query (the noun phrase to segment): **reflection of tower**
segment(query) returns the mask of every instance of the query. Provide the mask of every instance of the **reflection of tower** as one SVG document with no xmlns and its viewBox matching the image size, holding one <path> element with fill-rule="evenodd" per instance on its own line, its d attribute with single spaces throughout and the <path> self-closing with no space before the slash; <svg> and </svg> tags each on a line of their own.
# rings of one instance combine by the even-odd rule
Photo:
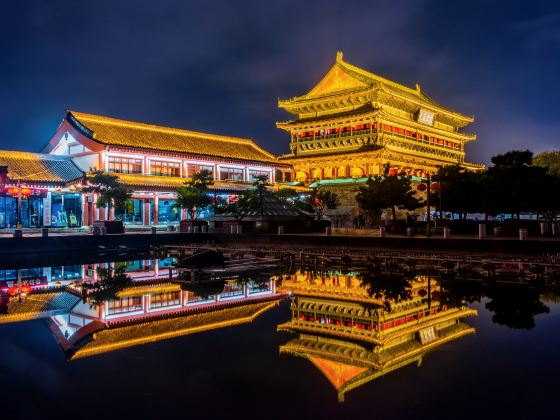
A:
<svg viewBox="0 0 560 420">
<path fill-rule="evenodd" d="M 473 328 L 461 321 L 464 317 L 477 315 L 476 311 L 465 306 L 451 307 L 439 301 L 441 289 L 432 278 L 419 277 L 409 282 L 409 297 L 401 300 L 369 297 L 368 288 L 361 285 L 356 272 L 346 275 L 348 281 L 341 281 L 342 273 L 323 274 L 315 278 L 299 273 L 283 279 L 282 290 L 293 292 L 291 320 L 278 326 L 278 330 L 300 333 L 298 337 L 280 347 L 280 353 L 303 357 L 311 361 L 328 379 L 337 391 L 339 400 L 343 402 L 345 393 L 368 382 L 411 363 L 420 364 L 424 355 L 445 343 L 474 332 Z"/>
</svg>

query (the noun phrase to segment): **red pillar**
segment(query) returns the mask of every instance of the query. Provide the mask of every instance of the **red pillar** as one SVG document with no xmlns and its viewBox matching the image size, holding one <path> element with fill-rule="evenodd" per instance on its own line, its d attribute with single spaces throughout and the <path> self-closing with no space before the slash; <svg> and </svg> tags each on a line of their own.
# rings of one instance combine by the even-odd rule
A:
<svg viewBox="0 0 560 420">
<path fill-rule="evenodd" d="M 150 225 L 150 200 L 148 199 L 144 199 L 143 206 L 144 206 L 143 211 L 143 224 L 147 226 Z"/>
<path fill-rule="evenodd" d="M 159 199 L 156 193 L 154 193 L 153 208 L 153 224 L 156 225 L 159 223 L 158 216 L 158 209 Z"/>
<path fill-rule="evenodd" d="M 89 224 L 88 203 L 88 198 L 86 194 L 81 194 L 82 206 L 82 226 L 88 226 Z"/>
</svg>

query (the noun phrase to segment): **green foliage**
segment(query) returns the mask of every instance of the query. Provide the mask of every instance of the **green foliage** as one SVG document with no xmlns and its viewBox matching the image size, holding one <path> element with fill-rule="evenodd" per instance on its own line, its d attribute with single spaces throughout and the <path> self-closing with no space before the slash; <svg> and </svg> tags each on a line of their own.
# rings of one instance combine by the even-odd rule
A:
<svg viewBox="0 0 560 420">
<path fill-rule="evenodd" d="M 237 201 L 219 202 L 216 208 L 216 212 L 225 215 L 231 215 L 239 223 L 243 218 L 252 213 L 256 213 L 261 205 L 261 198 L 259 192 L 254 189 L 248 189 L 239 193 Z"/>
<path fill-rule="evenodd" d="M 96 203 L 96 207 L 99 208 L 109 207 L 121 211 L 125 208 L 127 201 L 132 197 L 132 189 L 121 183 L 116 175 L 99 170 L 95 170 L 86 176 L 88 185 L 81 190 L 86 193 L 90 192 L 97 193 L 98 197 Z"/>
<path fill-rule="evenodd" d="M 514 214 L 518 216 L 523 212 L 531 212 L 551 217 L 560 210 L 560 195 L 555 192 L 560 190 L 560 177 L 545 167 L 544 158 L 540 159 L 541 165 L 535 165 L 530 150 L 518 151 L 514 150 L 491 158 L 493 165 L 485 171 L 479 172 L 471 172 L 459 166 L 448 166 L 440 168 L 438 172 L 432 179 L 441 183 L 441 201 L 443 210 L 461 214 L 481 212 L 487 215 Z M 438 193 L 433 193 L 431 203 L 439 206 L 440 200 Z"/>
<path fill-rule="evenodd" d="M 532 151 L 514 151 L 492 157 L 493 165 L 482 176 L 483 193 L 482 202 L 483 210 L 487 213 L 492 214 L 509 213 L 518 215 L 522 212 L 544 212 L 549 207 L 556 207 L 555 203 L 548 198 L 551 193 L 548 189 L 554 184 L 554 180 L 546 174 L 546 169 L 538 166 L 532 166 Z"/>
<path fill-rule="evenodd" d="M 440 192 L 432 192 L 431 204 L 439 208 L 441 201 L 444 210 L 459 214 L 460 217 L 468 212 L 476 212 L 480 210 L 480 205 L 482 200 L 481 189 L 482 178 L 480 173 L 470 171 L 458 165 L 440 167 L 437 173 L 432 179 L 440 184 Z"/>
<path fill-rule="evenodd" d="M 338 198 L 337 194 L 329 190 L 320 189 L 314 189 L 307 199 L 307 203 L 303 205 L 303 208 L 310 208 L 315 215 L 315 220 L 322 220 L 324 213 L 325 209 L 335 209 L 340 206 L 340 202 Z"/>
<path fill-rule="evenodd" d="M 191 218 L 192 219 L 196 219 L 197 212 L 210 206 L 213 201 L 209 193 L 209 188 L 213 183 L 213 179 L 210 171 L 204 170 L 192 175 L 191 179 L 186 182 L 184 186 L 177 188 L 177 194 L 176 207 L 187 209 Z"/>
<path fill-rule="evenodd" d="M 543 167 L 548 169 L 548 174 L 553 176 L 560 177 L 560 150 L 558 151 L 547 151 L 537 154 L 533 159 L 533 165 Z"/>
<path fill-rule="evenodd" d="M 389 176 L 389 165 L 385 164 L 383 175 L 369 177 L 364 186 L 360 187 L 356 199 L 358 205 L 364 214 L 371 217 L 375 217 L 380 215 L 383 209 L 391 208 L 393 216 L 393 220 L 396 220 L 396 207 L 403 208 L 407 210 L 413 210 L 422 206 L 424 204 L 415 197 L 415 193 L 412 189 L 410 176 L 403 174 L 396 176 Z"/>
<path fill-rule="evenodd" d="M 273 195 L 280 200 L 286 203 L 290 204 L 294 204 L 298 201 L 300 201 L 298 192 L 295 189 L 291 188 L 283 188 L 279 190 L 274 192 Z"/>
<path fill-rule="evenodd" d="M 114 269 L 112 268 L 97 268 L 98 280 L 94 283 L 85 283 L 82 285 L 84 294 L 84 300 L 90 303 L 90 306 L 95 307 L 106 301 L 117 299 L 117 293 L 128 287 L 132 286 L 133 282 L 131 278 L 126 274 L 124 265 Z"/>
</svg>

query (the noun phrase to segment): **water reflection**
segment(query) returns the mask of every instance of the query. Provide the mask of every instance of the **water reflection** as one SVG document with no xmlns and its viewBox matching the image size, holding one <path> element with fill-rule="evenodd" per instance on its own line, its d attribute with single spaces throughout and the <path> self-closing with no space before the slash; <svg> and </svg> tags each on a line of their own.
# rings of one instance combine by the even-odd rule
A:
<svg viewBox="0 0 560 420">
<path fill-rule="evenodd" d="M 261 272 L 199 275 L 202 281 L 193 281 L 191 274 L 178 272 L 172 259 L 137 259 L 128 261 L 20 269 L 0 269 L 0 323 L 13 322 L 44 318 L 70 361 L 141 344 L 250 322 L 290 294 L 291 298 L 290 320 L 277 326 L 278 330 L 296 334 L 293 339 L 281 345 L 280 353 L 306 358 L 321 371 L 334 386 L 341 401 L 350 390 L 414 362 L 420 364 L 424 356 L 444 344 L 474 332 L 465 320 L 478 313 L 468 305 L 484 300 L 485 308 L 492 312 L 492 322 L 506 327 L 529 329 L 535 327 L 535 316 L 548 312 L 548 307 L 540 301 L 545 289 L 529 284 L 510 284 L 488 279 L 466 281 L 459 275 L 407 264 L 403 269 L 372 264 L 367 271 L 358 272 L 349 267 L 336 271 L 305 271 L 294 268 L 277 276 L 265 271 Z M 547 301 L 557 301 L 558 292 L 549 290 L 546 294 Z"/>
<path fill-rule="evenodd" d="M 281 289 L 292 293 L 291 320 L 278 326 L 278 330 L 296 333 L 298 337 L 281 346 L 280 353 L 306 358 L 322 372 L 336 389 L 339 401 L 343 401 L 347 392 L 388 373 L 412 363 L 420 364 L 426 354 L 445 343 L 473 333 L 474 329 L 464 322 L 465 317 L 477 315 L 477 311 L 468 307 L 464 302 L 454 305 L 441 301 L 442 291 L 440 283 L 429 276 L 418 275 L 410 279 L 402 275 L 383 275 L 379 273 L 307 272 L 300 271 L 283 277 Z"/>
<path fill-rule="evenodd" d="M 61 346 L 71 360 L 145 343 L 250 322 L 264 312 L 278 305 L 278 301 L 284 298 L 286 293 L 276 291 L 276 280 L 270 276 L 240 275 L 224 275 L 201 282 L 185 282 L 172 266 L 172 260 L 140 260 L 124 262 L 92 264 L 75 267 L 63 267 L 58 271 L 66 273 L 66 277 L 53 277 L 54 268 L 35 268 L 31 277 L 26 270 L 5 270 L 4 276 L 10 276 L 1 286 L 3 312 L 0 316 L 0 322 L 13 322 L 39 318 L 46 318 L 50 328 Z"/>
</svg>

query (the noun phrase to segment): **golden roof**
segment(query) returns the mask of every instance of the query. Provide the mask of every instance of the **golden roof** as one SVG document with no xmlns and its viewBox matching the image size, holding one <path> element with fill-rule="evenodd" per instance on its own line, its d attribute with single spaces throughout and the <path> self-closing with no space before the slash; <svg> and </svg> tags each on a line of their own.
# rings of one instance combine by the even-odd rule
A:
<svg viewBox="0 0 560 420">
<path fill-rule="evenodd" d="M 126 297 L 142 295 L 147 294 L 152 294 L 170 292 L 180 291 L 181 289 L 179 284 L 173 283 L 157 283 L 159 284 L 138 285 L 127 288 L 117 293 L 117 297 L 121 298 Z"/>
<path fill-rule="evenodd" d="M 40 293 L 31 293 L 22 301 L 16 300 L 12 302 L 8 303 L 7 313 L 0 314 L 0 323 L 9 323 L 47 317 L 62 313 L 68 312 L 74 305 L 80 301 L 79 297 L 64 291 L 60 292 Z"/>
<path fill-rule="evenodd" d="M 346 393 L 373 380 L 414 362 L 420 363 L 423 357 L 431 351 L 445 343 L 452 341 L 475 332 L 475 329 L 467 324 L 460 322 L 438 330 L 436 339 L 422 345 L 416 338 L 386 349 L 371 351 L 364 347 L 357 346 L 349 342 L 329 339 L 320 336 L 302 335 L 297 339 L 292 340 L 279 348 L 281 354 L 288 354 L 308 359 L 321 371 L 337 391 L 339 402 L 343 402 Z"/>
<path fill-rule="evenodd" d="M 73 118 L 79 123 L 77 128 L 81 130 L 83 134 L 106 146 L 115 146 L 139 148 L 191 154 L 229 158 L 255 161 L 276 162 L 276 157 L 259 146 L 250 139 L 225 136 L 203 133 L 180 129 L 129 121 L 73 111 L 68 111 L 69 121 L 75 125 Z M 85 127 L 85 131 L 81 126 Z"/>
<path fill-rule="evenodd" d="M 83 177 L 83 173 L 72 161 L 69 157 L 35 153 L 3 150 L 0 150 L 0 166 L 8 166 L 8 179 L 16 181 L 41 182 L 46 182 L 65 183 Z"/>
<path fill-rule="evenodd" d="M 179 187 L 184 186 L 190 178 L 159 176 L 139 174 L 125 174 L 115 173 L 121 182 L 127 185 L 136 187 L 157 188 L 168 188 L 174 191 Z M 213 180 L 213 185 L 209 187 L 210 190 L 225 191 L 242 191 L 252 187 L 252 182 L 230 181 Z M 308 192 L 312 189 L 302 186 L 294 186 L 278 184 L 267 186 L 268 189 L 275 191 L 286 188 L 292 188 L 299 192 Z"/>
<path fill-rule="evenodd" d="M 278 301 L 249 304 L 184 316 L 106 329 L 94 333 L 89 341 L 75 351 L 70 359 L 74 359 L 92 356 L 114 350 L 172 338 L 219 328 L 232 326 L 251 322 L 263 313 L 278 305 Z"/>
<path fill-rule="evenodd" d="M 309 92 L 305 95 L 286 100 L 278 100 L 279 107 L 283 108 L 292 113 L 299 114 L 299 110 L 304 104 L 321 103 L 327 100 L 331 100 L 346 96 L 350 93 L 362 94 L 371 93 L 373 99 L 380 96 L 374 94 L 385 93 L 392 97 L 414 103 L 419 106 L 452 115 L 453 117 L 466 123 L 474 121 L 474 117 L 466 116 L 442 106 L 427 96 L 417 84 L 414 89 L 367 71 L 344 61 L 342 52 L 338 52 L 335 63 L 319 83 Z"/>
</svg>

